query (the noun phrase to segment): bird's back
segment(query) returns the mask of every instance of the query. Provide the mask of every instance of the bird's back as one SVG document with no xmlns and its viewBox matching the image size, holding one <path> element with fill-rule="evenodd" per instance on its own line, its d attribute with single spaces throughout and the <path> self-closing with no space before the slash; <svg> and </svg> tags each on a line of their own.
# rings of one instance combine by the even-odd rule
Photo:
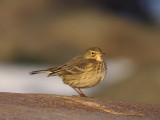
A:
<svg viewBox="0 0 160 120">
<path fill-rule="evenodd" d="M 48 75 L 51 76 L 56 76 L 56 75 L 61 77 L 63 75 L 72 75 L 79 74 L 83 74 L 86 70 L 87 69 L 91 67 L 96 64 L 96 60 L 90 59 L 86 59 L 83 57 L 79 56 L 72 59 L 72 60 L 67 63 L 60 66 L 55 67 L 51 68 L 48 69 L 48 71 L 52 72 Z"/>
</svg>

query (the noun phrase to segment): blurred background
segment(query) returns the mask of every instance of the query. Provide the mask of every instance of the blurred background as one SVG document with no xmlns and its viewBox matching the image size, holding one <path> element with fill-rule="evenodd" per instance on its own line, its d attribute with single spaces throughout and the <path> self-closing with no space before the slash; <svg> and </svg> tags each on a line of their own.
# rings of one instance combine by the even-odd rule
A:
<svg viewBox="0 0 160 120">
<path fill-rule="evenodd" d="M 68 61 L 79 53 L 90 47 L 100 47 L 106 54 L 105 58 L 108 68 L 107 78 L 101 83 L 95 87 L 83 90 L 86 95 L 91 96 L 116 100 L 134 101 L 139 102 L 156 104 L 160 104 L 160 34 L 160 0 L 66 0 L 13 0 L 1 0 L 0 3 L 0 92 L 33 93 L 57 94 L 64 95 L 75 95 L 77 94 L 73 89 L 68 86 L 63 84 L 62 80 L 58 77 L 46 77 L 46 74 L 40 74 L 32 76 L 28 72 L 35 70 L 48 68 L 56 66 Z"/>
</svg>

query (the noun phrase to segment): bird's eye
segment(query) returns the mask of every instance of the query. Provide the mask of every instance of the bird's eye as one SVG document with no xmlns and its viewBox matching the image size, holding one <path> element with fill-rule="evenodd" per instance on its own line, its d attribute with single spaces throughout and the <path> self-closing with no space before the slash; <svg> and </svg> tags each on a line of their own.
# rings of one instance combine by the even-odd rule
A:
<svg viewBox="0 0 160 120">
<path fill-rule="evenodd" d="M 96 54 L 93 52 L 91 52 L 91 54 Z"/>
</svg>

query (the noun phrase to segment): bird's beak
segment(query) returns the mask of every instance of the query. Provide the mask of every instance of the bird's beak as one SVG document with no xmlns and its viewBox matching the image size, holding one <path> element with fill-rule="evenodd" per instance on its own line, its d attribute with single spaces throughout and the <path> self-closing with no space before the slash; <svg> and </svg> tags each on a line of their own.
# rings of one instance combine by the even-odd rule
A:
<svg viewBox="0 0 160 120">
<path fill-rule="evenodd" d="M 97 55 L 103 56 L 101 55 L 105 55 L 105 53 L 100 53 L 98 54 Z"/>
</svg>

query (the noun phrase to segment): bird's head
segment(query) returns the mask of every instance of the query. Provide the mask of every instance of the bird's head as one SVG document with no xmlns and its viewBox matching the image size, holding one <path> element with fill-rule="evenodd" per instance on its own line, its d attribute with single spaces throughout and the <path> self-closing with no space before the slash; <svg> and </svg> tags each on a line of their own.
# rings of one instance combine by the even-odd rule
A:
<svg viewBox="0 0 160 120">
<path fill-rule="evenodd" d="M 105 54 L 101 52 L 103 51 L 99 48 L 97 47 L 93 47 L 88 49 L 84 52 L 84 57 L 87 59 L 94 59 L 98 61 L 103 61 L 102 56 L 103 55 Z"/>
</svg>

